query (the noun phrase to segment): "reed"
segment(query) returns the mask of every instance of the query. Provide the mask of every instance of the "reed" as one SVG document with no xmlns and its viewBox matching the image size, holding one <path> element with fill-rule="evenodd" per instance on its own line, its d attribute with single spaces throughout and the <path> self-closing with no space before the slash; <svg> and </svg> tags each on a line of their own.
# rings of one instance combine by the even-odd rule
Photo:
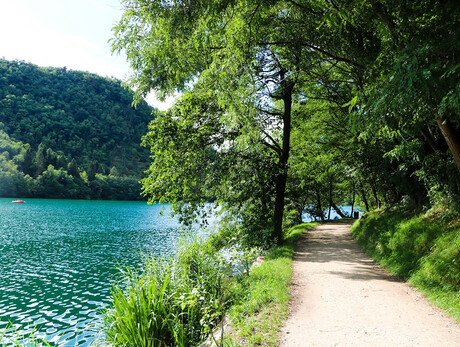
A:
<svg viewBox="0 0 460 347">
<path fill-rule="evenodd" d="M 187 346 L 196 345 L 204 340 L 219 322 L 226 307 L 226 281 L 228 270 L 222 263 L 215 251 L 205 242 L 195 237 L 182 242 L 174 258 L 156 260 L 152 258 L 146 258 L 143 271 L 139 272 L 127 269 L 122 270 L 122 279 L 114 286 L 112 291 L 113 297 L 111 306 L 104 314 L 104 330 L 107 342 L 116 346 Z"/>
<path fill-rule="evenodd" d="M 26 347 L 51 347 L 51 344 L 46 341 L 42 338 L 37 337 L 37 332 L 35 327 L 30 330 L 27 334 L 17 330 L 11 322 L 6 325 L 7 326 L 0 331 L 0 346 L 3 347 L 11 346 Z"/>
</svg>

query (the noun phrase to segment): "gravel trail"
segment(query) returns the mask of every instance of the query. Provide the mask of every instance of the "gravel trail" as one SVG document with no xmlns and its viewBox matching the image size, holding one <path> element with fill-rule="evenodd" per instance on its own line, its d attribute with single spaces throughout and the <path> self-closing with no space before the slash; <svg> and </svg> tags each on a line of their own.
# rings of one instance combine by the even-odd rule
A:
<svg viewBox="0 0 460 347">
<path fill-rule="evenodd" d="M 305 233 L 298 243 L 293 263 L 293 276 L 291 287 L 290 315 L 280 333 L 280 344 L 287 347 L 302 346 L 460 346 L 460 325 L 427 302 L 423 295 L 386 272 L 361 251 L 349 232 L 350 224 L 342 222 L 323 224 Z"/>
</svg>

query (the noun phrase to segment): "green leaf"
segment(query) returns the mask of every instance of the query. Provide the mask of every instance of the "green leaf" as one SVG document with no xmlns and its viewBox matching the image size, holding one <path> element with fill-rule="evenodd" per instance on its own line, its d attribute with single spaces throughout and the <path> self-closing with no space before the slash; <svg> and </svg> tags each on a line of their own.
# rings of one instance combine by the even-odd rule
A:
<svg viewBox="0 0 460 347">
<path fill-rule="evenodd" d="M 348 102 L 342 105 L 342 107 L 344 107 L 348 106 L 348 111 L 351 112 L 353 108 L 354 108 L 357 103 L 358 99 L 358 95 L 355 96 Z"/>
</svg>

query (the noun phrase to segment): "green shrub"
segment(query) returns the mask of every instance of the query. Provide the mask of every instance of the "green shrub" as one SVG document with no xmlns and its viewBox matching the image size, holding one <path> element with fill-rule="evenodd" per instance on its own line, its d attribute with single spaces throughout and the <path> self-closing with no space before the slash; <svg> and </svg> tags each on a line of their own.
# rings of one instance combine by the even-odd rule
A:
<svg viewBox="0 0 460 347">
<path fill-rule="evenodd" d="M 167 260 L 156 261 L 150 258 L 146 259 L 143 272 L 124 270 L 121 282 L 113 287 L 112 306 L 104 313 L 104 331 L 108 343 L 117 346 L 185 346 L 196 345 L 205 339 L 220 320 L 226 306 L 227 292 L 226 287 L 227 269 L 223 266 L 212 248 L 206 243 L 196 238 L 183 243 L 179 248 L 175 257 Z"/>
<path fill-rule="evenodd" d="M 273 247 L 265 256 L 265 261 L 261 266 L 253 268 L 238 275 L 234 274 L 232 261 L 236 260 L 243 263 L 243 269 L 247 270 L 255 255 L 253 250 L 240 251 L 226 259 L 217 252 L 215 246 L 220 243 L 213 237 L 208 243 L 196 238 L 182 242 L 174 258 L 157 261 L 151 258 L 146 259 L 143 271 L 139 272 L 127 269 L 123 270 L 120 282 L 114 286 L 111 306 L 104 314 L 103 327 L 106 341 L 99 342 L 117 346 L 188 346 L 197 345 L 206 339 L 227 311 L 236 324 L 238 333 L 243 335 L 251 344 L 276 345 L 277 337 L 277 329 L 287 314 L 291 273 L 291 264 L 295 242 L 300 236 L 315 224 L 305 224 L 294 228 L 287 234 L 286 245 Z"/>
</svg>

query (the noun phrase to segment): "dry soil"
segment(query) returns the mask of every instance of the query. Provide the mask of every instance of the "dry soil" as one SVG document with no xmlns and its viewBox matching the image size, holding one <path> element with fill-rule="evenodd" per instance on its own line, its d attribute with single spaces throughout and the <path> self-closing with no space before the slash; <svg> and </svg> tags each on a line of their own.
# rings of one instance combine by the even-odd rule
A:
<svg viewBox="0 0 460 347">
<path fill-rule="evenodd" d="M 297 246 L 293 264 L 293 277 L 291 287 L 290 315 L 280 333 L 280 346 L 456 346 L 460 346 L 460 326 L 452 319 L 426 301 L 423 295 L 386 272 L 361 251 L 349 232 L 350 224 L 344 223 L 328 223 L 319 226 L 304 234 Z"/>
</svg>

